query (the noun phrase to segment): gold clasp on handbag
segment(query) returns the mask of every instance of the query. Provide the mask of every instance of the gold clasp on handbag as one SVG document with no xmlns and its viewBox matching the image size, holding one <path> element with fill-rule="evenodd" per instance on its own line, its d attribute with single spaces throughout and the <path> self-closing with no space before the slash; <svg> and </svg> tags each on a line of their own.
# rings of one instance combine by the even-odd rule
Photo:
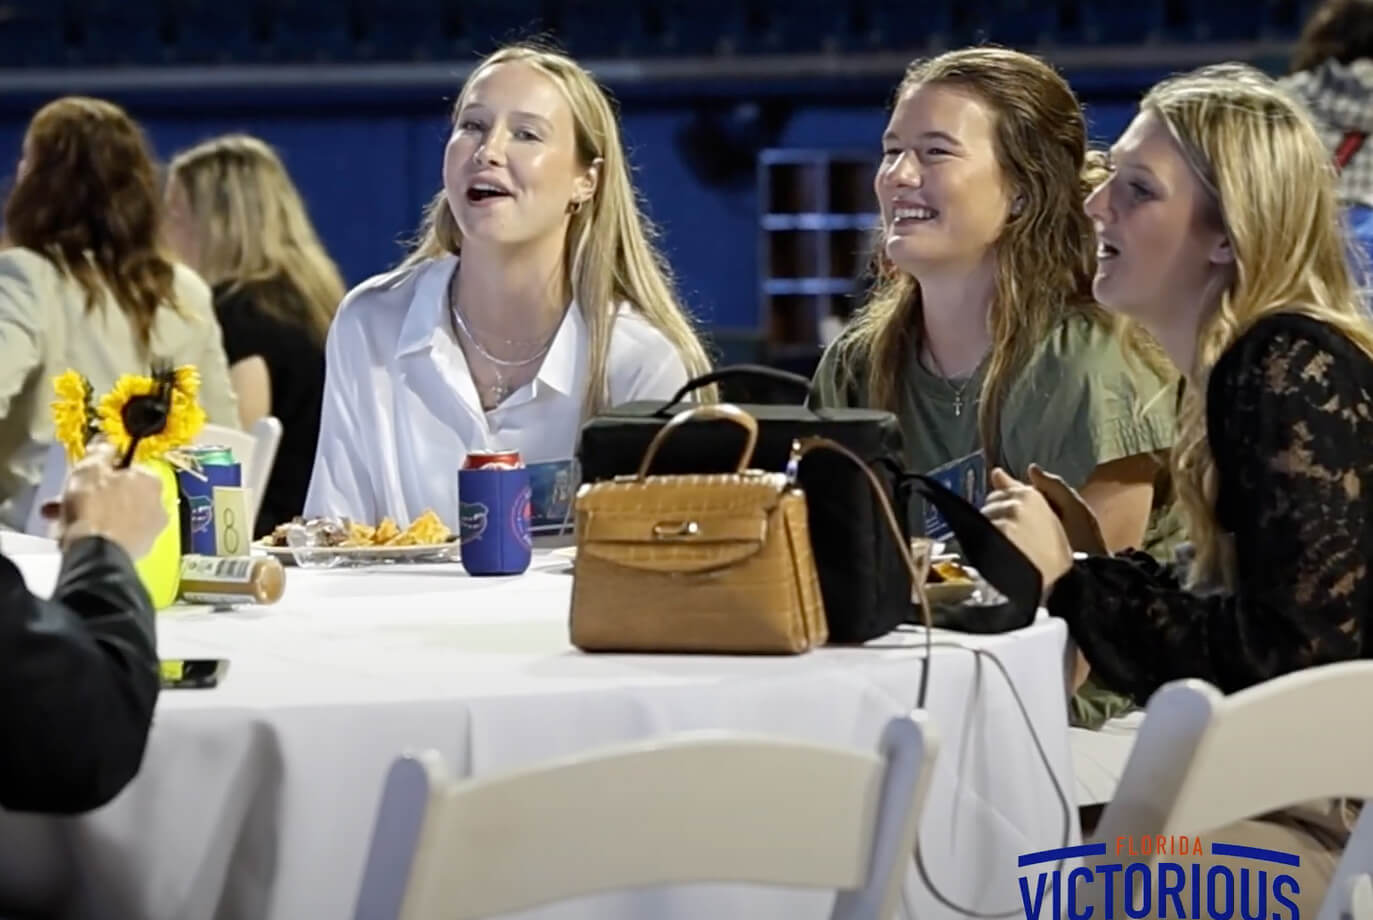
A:
<svg viewBox="0 0 1373 920">
<path fill-rule="evenodd" d="M 668 521 L 655 524 L 652 531 L 655 538 L 662 539 L 696 536 L 699 532 L 699 525 L 694 521 Z"/>
</svg>

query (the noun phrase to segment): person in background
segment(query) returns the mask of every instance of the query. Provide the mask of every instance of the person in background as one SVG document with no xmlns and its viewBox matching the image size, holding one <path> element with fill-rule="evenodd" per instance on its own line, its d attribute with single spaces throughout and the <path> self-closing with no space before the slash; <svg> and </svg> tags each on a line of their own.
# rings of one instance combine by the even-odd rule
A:
<svg viewBox="0 0 1373 920">
<path fill-rule="evenodd" d="M 160 685 L 153 605 L 131 561 L 146 554 L 165 524 L 158 478 L 141 470 L 114 470 L 114 451 L 108 444 L 99 444 L 70 473 L 58 510 L 63 558 L 56 588 L 49 601 L 30 594 L 15 563 L 0 555 L 0 737 L 5 738 L 0 758 L 0 808 L 12 811 L 80 813 L 112 801 L 140 769 Z"/>
<path fill-rule="evenodd" d="M 119 106 L 97 99 L 67 96 L 42 107 L 28 126 L 14 186 L 4 207 L 6 249 L 0 250 L 0 526 L 23 529 L 54 437 L 50 408 L 53 378 L 71 368 L 88 378 L 96 393 L 108 392 L 122 374 L 148 373 L 156 360 L 197 367 L 201 377 L 200 399 L 210 422 L 238 428 L 238 414 L 219 327 L 212 312 L 209 288 L 191 270 L 170 260 L 160 247 L 162 214 L 157 172 L 142 131 Z"/>
<path fill-rule="evenodd" d="M 1339 172 L 1337 191 L 1355 247 L 1353 251 L 1360 282 L 1367 284 L 1369 265 L 1373 257 L 1373 149 L 1367 142 L 1373 127 L 1373 0 L 1324 0 L 1309 17 L 1292 58 L 1290 75 L 1279 82 L 1281 86 L 1300 100 L 1314 120 Z"/>
<path fill-rule="evenodd" d="M 308 516 L 348 516 L 371 524 L 388 515 L 404 523 L 431 509 L 454 530 L 458 520 L 457 470 L 470 449 L 516 449 L 527 463 L 566 467 L 573 456 L 582 420 L 607 406 L 639 398 L 670 398 L 688 378 L 708 370 L 708 359 L 678 299 L 637 204 L 615 114 L 607 95 L 581 65 L 559 54 L 523 45 L 500 50 L 478 63 L 458 97 L 442 169 L 443 189 L 429 208 L 420 243 L 398 270 L 366 281 L 348 294 L 332 327 L 326 349 L 327 373 L 320 442 L 306 506 Z"/>
<path fill-rule="evenodd" d="M 1063 618 L 1092 671 L 1106 686 L 1144 703 L 1163 683 L 1199 677 L 1228 694 L 1296 670 L 1373 655 L 1373 324 L 1364 312 L 1347 262 L 1327 150 L 1300 106 L 1260 72 L 1243 65 L 1218 65 L 1162 82 L 1145 96 L 1138 115 L 1113 148 L 1113 176 L 1087 202 L 1103 255 L 1093 286 L 1099 302 L 1148 327 L 1187 381 L 1172 467 L 1193 552 L 1188 567 L 1164 567 L 1143 553 L 1096 553 L 1077 560 L 1053 504 L 1071 531 L 1095 527 L 1089 508 L 1067 485 L 1041 473 L 1038 490 L 996 470 L 985 512 L 1040 569 L 1050 614 Z M 1348 834 L 1348 816 L 1338 803 L 1312 803 L 1215 832 L 1215 839 L 1299 854 L 1300 914 L 1314 917 Z"/>
<path fill-rule="evenodd" d="M 816 375 L 816 401 L 823 406 L 867 406 L 892 410 L 901 420 L 909 469 L 935 475 L 975 505 L 985 499 L 986 471 L 996 464 L 1026 475 L 1031 463 L 1058 470 L 1096 511 L 1110 548 L 1142 547 L 1166 559 L 1179 535 L 1164 458 L 1172 443 L 1176 394 L 1173 375 L 1155 344 L 1137 330 L 1120 334 L 1090 294 L 1096 247 L 1081 202 L 1103 170 L 1088 161 L 1085 119 L 1070 87 L 1051 67 L 1032 55 L 998 48 L 971 48 L 913 63 L 897 90 L 874 183 L 882 220 L 875 288 L 851 325 L 823 357 Z M 1073 702 L 1074 723 L 1094 728 L 1129 705 L 1089 684 Z M 938 539 L 951 537 L 937 513 L 917 507 L 911 530 Z"/>
<path fill-rule="evenodd" d="M 339 271 L 318 239 L 299 194 L 278 155 L 262 140 L 242 134 L 211 139 L 177 155 L 171 162 L 166 189 L 169 241 L 182 259 L 210 283 L 244 429 L 268 414 L 282 421 L 282 439 L 256 520 L 256 536 L 264 535 L 302 513 L 318 439 L 324 384 L 324 341 L 345 289 Z"/>
</svg>

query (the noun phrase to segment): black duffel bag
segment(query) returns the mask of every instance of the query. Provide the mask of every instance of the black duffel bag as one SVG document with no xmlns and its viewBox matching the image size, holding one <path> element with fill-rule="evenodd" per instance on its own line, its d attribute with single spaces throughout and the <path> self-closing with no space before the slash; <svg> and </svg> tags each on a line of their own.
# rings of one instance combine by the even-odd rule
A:
<svg viewBox="0 0 1373 920">
<path fill-rule="evenodd" d="M 898 485 L 903 464 L 902 437 L 897 418 L 890 412 L 865 409 L 810 409 L 805 404 L 811 382 L 798 375 L 754 365 L 734 365 L 694 378 L 669 401 L 640 401 L 617 406 L 585 422 L 577 449 L 582 482 L 589 483 L 635 473 L 654 435 L 683 406 L 681 402 L 693 392 L 714 383 L 746 378 L 795 391 L 796 404 L 739 404 L 758 421 L 759 432 L 752 467 L 769 471 L 785 472 L 794 440 L 808 436 L 828 437 L 848 448 L 873 467 L 894 505 L 899 508 Z M 821 451 L 807 457 L 798 470 L 798 481 L 807 498 L 810 536 L 832 643 L 860 643 L 884 635 L 908 619 L 913 606 L 909 574 L 864 473 L 840 454 Z M 745 434 L 730 421 L 703 420 L 688 422 L 681 434 L 667 441 L 655 458 L 652 473 L 668 475 L 732 472 Z M 899 515 L 903 532 L 909 527 L 905 515 Z"/>
</svg>

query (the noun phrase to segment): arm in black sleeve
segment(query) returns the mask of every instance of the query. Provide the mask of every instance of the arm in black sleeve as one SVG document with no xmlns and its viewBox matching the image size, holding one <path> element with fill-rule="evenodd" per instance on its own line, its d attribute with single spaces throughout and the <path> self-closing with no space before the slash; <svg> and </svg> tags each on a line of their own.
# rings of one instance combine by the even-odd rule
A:
<svg viewBox="0 0 1373 920">
<path fill-rule="evenodd" d="M 244 287 L 232 288 L 220 284 L 214 290 L 214 312 L 222 333 L 222 341 L 227 361 L 230 366 L 249 358 L 263 354 L 264 337 L 273 333 L 275 324 L 265 323 L 251 289 Z"/>
<path fill-rule="evenodd" d="M 1364 650 L 1367 612 L 1373 608 L 1373 584 L 1368 567 L 1373 454 L 1373 401 L 1360 381 L 1370 380 L 1369 360 L 1330 328 L 1299 318 L 1274 318 L 1257 325 L 1218 361 L 1208 386 L 1208 429 L 1219 482 L 1218 518 L 1234 539 L 1235 583 L 1232 593 L 1197 594 L 1182 588 L 1165 571 L 1138 556 L 1081 560 L 1055 586 L 1047 606 L 1063 619 L 1101 681 L 1142 701 L 1169 680 L 1196 676 L 1229 693 L 1297 669 L 1361 656 Z"/>
<path fill-rule="evenodd" d="M 58 584 L 51 600 L 38 599 L 25 588 L 20 573 L 10 560 L 0 557 L 0 738 L 5 739 L 0 757 L 0 806 L 8 810 L 71 813 L 86 811 L 108 803 L 134 776 L 140 767 L 160 685 L 153 607 L 127 554 L 119 546 L 99 537 L 76 540 L 65 553 Z"/>
</svg>

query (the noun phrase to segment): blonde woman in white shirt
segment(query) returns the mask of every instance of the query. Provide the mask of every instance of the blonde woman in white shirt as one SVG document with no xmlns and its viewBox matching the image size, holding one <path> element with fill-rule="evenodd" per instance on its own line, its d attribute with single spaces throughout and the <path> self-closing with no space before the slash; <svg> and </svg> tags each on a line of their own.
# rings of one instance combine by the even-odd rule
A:
<svg viewBox="0 0 1373 920">
<path fill-rule="evenodd" d="M 373 524 L 388 514 L 403 525 L 430 508 L 457 529 L 457 471 L 469 450 L 514 449 L 530 464 L 570 461 L 583 419 L 606 407 L 638 398 L 669 398 L 688 378 L 708 370 L 708 359 L 674 293 L 665 265 L 649 241 L 645 220 L 639 212 L 615 116 L 606 94 L 583 68 L 563 55 L 516 45 L 492 54 L 476 67 L 459 96 L 443 165 L 443 188 L 430 207 L 420 244 L 397 271 L 365 281 L 346 296 L 328 336 L 327 373 L 319 445 L 306 506 L 307 516 L 345 516 Z"/>
</svg>

